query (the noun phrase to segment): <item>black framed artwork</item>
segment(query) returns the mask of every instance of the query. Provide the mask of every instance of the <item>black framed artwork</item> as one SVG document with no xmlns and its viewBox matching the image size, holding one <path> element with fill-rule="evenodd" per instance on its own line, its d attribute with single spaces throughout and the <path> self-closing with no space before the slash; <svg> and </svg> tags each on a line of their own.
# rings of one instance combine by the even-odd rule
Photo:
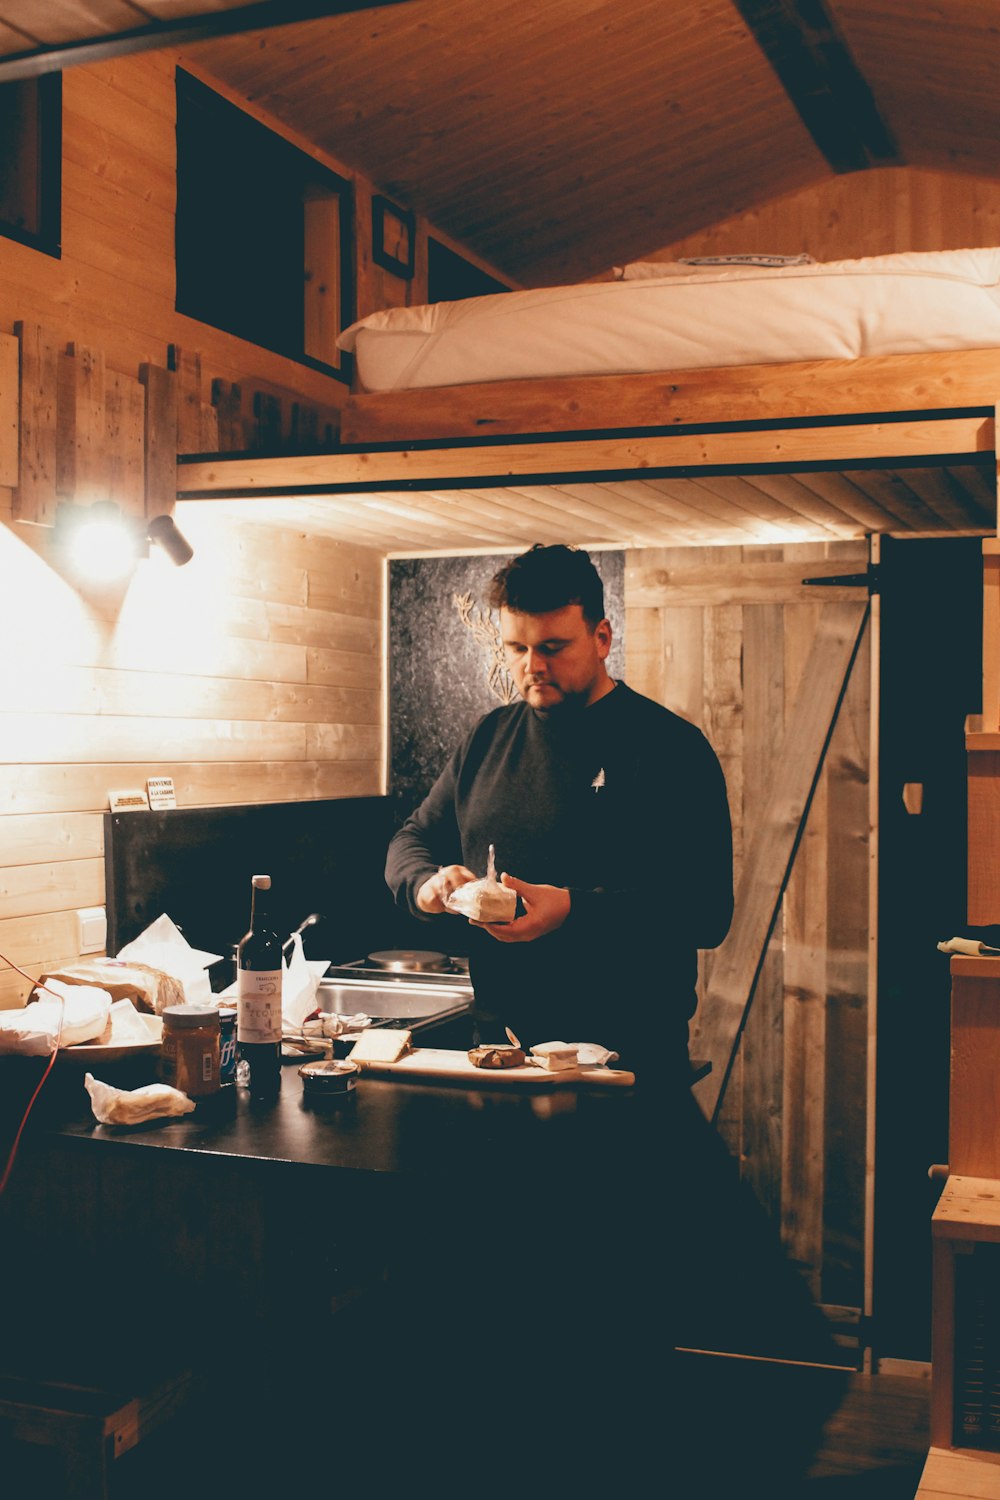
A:
<svg viewBox="0 0 1000 1500">
<path fill-rule="evenodd" d="M 382 196 L 375 196 L 372 201 L 372 257 L 375 264 L 405 279 L 411 279 L 414 273 L 415 259 L 415 217 L 413 213 L 401 208 Z"/>
</svg>

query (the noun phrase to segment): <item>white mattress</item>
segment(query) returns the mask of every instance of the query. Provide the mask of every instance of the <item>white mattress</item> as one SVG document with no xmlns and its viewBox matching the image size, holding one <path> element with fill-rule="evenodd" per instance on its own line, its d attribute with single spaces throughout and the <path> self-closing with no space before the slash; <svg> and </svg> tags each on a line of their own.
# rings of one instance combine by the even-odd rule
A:
<svg viewBox="0 0 1000 1500">
<path fill-rule="evenodd" d="M 380 391 L 523 378 L 685 369 L 1000 346 L 1000 247 L 906 254 L 776 268 L 672 266 L 670 274 L 509 293 L 375 313 L 351 325 L 337 343 L 356 355 L 359 380 L 367 391 Z"/>
</svg>

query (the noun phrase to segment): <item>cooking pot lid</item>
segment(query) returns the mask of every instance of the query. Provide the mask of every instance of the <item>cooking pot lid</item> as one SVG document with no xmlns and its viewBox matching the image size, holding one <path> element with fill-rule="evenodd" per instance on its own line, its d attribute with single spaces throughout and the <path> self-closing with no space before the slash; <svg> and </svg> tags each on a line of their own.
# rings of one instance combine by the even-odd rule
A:
<svg viewBox="0 0 1000 1500">
<path fill-rule="evenodd" d="M 449 968 L 448 956 L 439 952 L 423 950 L 385 950 L 368 954 L 368 960 L 373 966 L 384 969 L 409 972 L 420 971 L 443 971 Z"/>
</svg>

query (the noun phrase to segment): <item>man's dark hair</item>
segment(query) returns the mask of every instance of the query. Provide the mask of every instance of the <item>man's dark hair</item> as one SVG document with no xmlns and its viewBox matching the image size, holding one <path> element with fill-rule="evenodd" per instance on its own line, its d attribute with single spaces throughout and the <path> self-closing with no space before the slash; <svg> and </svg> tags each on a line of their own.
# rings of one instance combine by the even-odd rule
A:
<svg viewBox="0 0 1000 1500">
<path fill-rule="evenodd" d="M 519 613 L 543 614 L 577 603 L 581 605 L 583 616 L 594 627 L 605 617 L 603 582 L 587 552 L 560 544 L 546 546 L 539 543 L 506 564 L 492 579 L 487 597 L 489 605 L 496 609 L 504 607 Z"/>
</svg>

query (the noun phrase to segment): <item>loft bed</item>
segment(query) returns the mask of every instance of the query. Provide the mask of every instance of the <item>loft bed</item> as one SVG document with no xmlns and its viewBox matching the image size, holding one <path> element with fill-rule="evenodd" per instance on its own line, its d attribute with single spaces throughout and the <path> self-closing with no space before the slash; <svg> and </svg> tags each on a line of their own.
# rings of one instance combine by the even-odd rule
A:
<svg viewBox="0 0 1000 1500">
<path fill-rule="evenodd" d="M 339 447 L 330 452 L 181 459 L 178 498 L 363 495 L 367 492 L 515 489 L 524 494 L 533 486 L 620 485 L 628 481 L 903 466 L 975 472 L 977 496 L 926 511 L 935 527 L 993 532 L 995 527 L 994 406 L 1000 393 L 1000 248 L 882 256 L 852 261 L 749 264 L 756 259 L 626 266 L 616 280 L 384 311 L 359 321 L 341 336 L 367 389 L 349 398 L 343 412 Z M 852 534 L 893 529 L 901 522 L 891 508 L 864 511 Z"/>
<path fill-rule="evenodd" d="M 350 444 L 681 425 L 937 409 L 994 403 L 1000 343 L 1000 248 L 896 255 L 827 263 L 772 263 L 777 257 L 736 257 L 623 267 L 619 279 L 375 313 L 351 326 L 341 339 L 354 356 L 364 394 L 352 397 L 344 413 L 341 440 Z"/>
</svg>

